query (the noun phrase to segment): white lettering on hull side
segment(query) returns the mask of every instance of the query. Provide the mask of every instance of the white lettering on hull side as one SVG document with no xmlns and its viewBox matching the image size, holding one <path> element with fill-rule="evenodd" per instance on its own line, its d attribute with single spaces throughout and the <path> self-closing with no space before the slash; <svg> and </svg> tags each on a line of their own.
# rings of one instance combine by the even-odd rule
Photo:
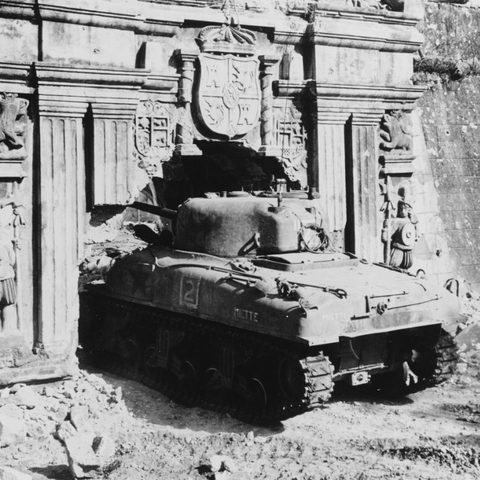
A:
<svg viewBox="0 0 480 480">
<path fill-rule="evenodd" d="M 248 321 L 254 323 L 258 323 L 259 319 L 258 318 L 258 312 L 255 312 L 243 309 L 238 308 L 234 308 L 234 318 L 239 319 L 237 320 Z"/>
</svg>

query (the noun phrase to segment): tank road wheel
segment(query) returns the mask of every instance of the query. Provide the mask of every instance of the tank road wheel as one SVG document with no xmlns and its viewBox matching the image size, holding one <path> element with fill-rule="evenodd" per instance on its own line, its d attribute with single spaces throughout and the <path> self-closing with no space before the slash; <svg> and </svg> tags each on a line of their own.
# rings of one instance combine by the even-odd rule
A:
<svg viewBox="0 0 480 480">
<path fill-rule="evenodd" d="M 156 373 L 159 369 L 157 357 L 157 350 L 155 345 L 149 345 L 145 350 L 143 357 L 142 367 L 146 375 L 150 378 L 154 378 Z"/>
<path fill-rule="evenodd" d="M 180 387 L 188 394 L 193 394 L 197 392 L 199 388 L 200 384 L 200 379 L 198 374 L 198 370 L 191 359 L 186 359 L 182 361 L 181 372 L 179 379 Z"/>
<path fill-rule="evenodd" d="M 263 378 L 260 372 L 248 369 L 236 373 L 232 389 L 233 398 L 234 398 L 236 416 L 241 419 L 248 422 L 258 422 L 269 417 L 270 403 L 268 383 Z"/>
<path fill-rule="evenodd" d="M 259 378 L 253 377 L 248 380 L 248 389 L 247 400 L 253 409 L 257 410 L 262 411 L 266 408 L 268 400 L 266 388 L 263 382 Z"/>
<path fill-rule="evenodd" d="M 121 360 L 121 364 L 120 368 L 124 375 L 128 377 L 133 378 L 137 376 L 140 370 L 141 362 L 141 351 L 139 343 L 136 339 L 132 337 L 128 337 L 121 342 L 120 351 Z"/>
<path fill-rule="evenodd" d="M 201 396 L 203 400 L 203 404 L 208 408 L 214 406 L 221 411 L 226 401 L 227 393 L 223 385 L 221 374 L 217 367 L 212 366 L 207 368 L 203 374 L 200 386 Z"/>
</svg>

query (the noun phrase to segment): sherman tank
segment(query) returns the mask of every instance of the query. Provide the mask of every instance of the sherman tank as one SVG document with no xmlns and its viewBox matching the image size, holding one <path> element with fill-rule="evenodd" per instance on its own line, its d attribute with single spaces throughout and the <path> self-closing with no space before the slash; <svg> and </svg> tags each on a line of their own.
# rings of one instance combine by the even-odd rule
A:
<svg viewBox="0 0 480 480">
<path fill-rule="evenodd" d="M 190 198 L 175 212 L 159 209 L 159 213 L 173 218 L 174 232 L 155 233 L 142 227 L 137 232 L 148 241 L 148 246 L 117 258 L 104 281 L 90 283 L 82 295 L 83 314 L 89 316 L 90 348 L 102 364 L 113 362 L 122 373 L 142 379 L 177 401 L 226 412 L 245 420 L 258 423 L 284 419 L 321 405 L 329 399 L 336 383 L 345 382 L 353 386 L 371 383 L 405 392 L 421 389 L 448 379 L 454 371 L 457 358 L 456 349 L 447 328 L 460 320 L 458 295 L 427 280 L 383 264 L 371 264 L 350 254 L 334 251 L 329 245 L 325 224 L 316 199 L 237 194 L 229 197 Z"/>
</svg>

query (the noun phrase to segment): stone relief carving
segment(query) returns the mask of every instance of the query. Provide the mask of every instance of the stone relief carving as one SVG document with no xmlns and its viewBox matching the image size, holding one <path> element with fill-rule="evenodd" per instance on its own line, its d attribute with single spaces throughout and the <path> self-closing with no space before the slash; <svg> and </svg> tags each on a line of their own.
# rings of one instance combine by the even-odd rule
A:
<svg viewBox="0 0 480 480">
<path fill-rule="evenodd" d="M 7 93 L 2 93 L 0 96 L 0 160 L 17 159 L 23 159 L 26 157 L 25 142 L 25 136 L 27 121 L 27 108 L 29 103 L 27 100 L 19 98 L 17 94 Z"/>
<path fill-rule="evenodd" d="M 135 139 L 136 155 L 139 167 L 144 169 L 150 177 L 154 176 L 158 171 L 162 163 L 170 159 L 174 146 L 174 126 L 175 124 L 173 107 L 165 105 L 158 101 L 152 100 L 147 100 L 139 104 L 135 120 Z"/>
<path fill-rule="evenodd" d="M 307 135 L 302 120 L 302 113 L 293 105 L 288 108 L 274 108 L 274 139 L 275 145 L 281 149 L 280 158 L 285 171 L 290 180 L 299 182 L 303 186 L 307 185 Z"/>
<path fill-rule="evenodd" d="M 0 303 L 0 335 L 6 335 L 14 333 L 18 330 L 18 321 L 17 302 L 19 283 L 17 266 L 21 248 L 20 231 L 21 226 L 25 224 L 23 216 L 23 207 L 19 205 L 15 185 L 17 185 L 10 182 L 0 183 Z"/>
<path fill-rule="evenodd" d="M 380 126 L 380 136 L 382 140 L 380 143 L 380 149 L 387 151 L 397 151 L 412 152 L 412 125 L 410 115 L 402 110 L 392 110 L 385 113 Z"/>
<path fill-rule="evenodd" d="M 240 49 L 246 53 L 254 53 L 256 48 L 257 40 L 255 33 L 249 30 L 236 26 L 225 24 L 219 27 L 217 26 L 208 26 L 202 29 L 197 40 L 200 44 L 203 51 L 210 51 L 208 52 L 220 51 L 226 53 Z"/>
<path fill-rule="evenodd" d="M 385 263 L 391 266 L 403 269 L 409 269 L 413 264 L 413 249 L 415 244 L 419 237 L 418 225 L 419 221 L 413 210 L 414 198 L 410 192 L 409 184 L 399 185 L 398 192 L 395 196 L 398 198 L 397 207 L 397 217 L 391 218 L 391 212 L 394 208 L 389 193 L 390 188 L 388 178 L 387 179 L 387 187 L 386 204 L 384 208 L 386 215 L 381 234 L 381 239 L 385 246 Z"/>
<path fill-rule="evenodd" d="M 199 117 L 203 124 L 213 133 L 227 136 L 231 138 L 244 135 L 253 129 L 258 123 L 260 111 L 261 95 L 259 81 L 259 61 L 253 58 L 237 57 L 230 55 L 201 54 L 199 58 L 200 62 L 200 76 L 197 102 Z"/>
<path fill-rule="evenodd" d="M 256 34 L 235 24 L 229 12 L 224 11 L 226 18 L 226 23 L 220 26 L 207 26 L 201 30 L 197 39 L 202 52 L 199 56 L 199 62 L 200 66 L 198 88 L 196 94 L 196 109 L 200 122 L 214 134 L 226 136 L 230 138 L 243 136 L 253 129 L 258 123 L 260 111 L 261 95 L 259 76 L 259 61 L 254 57 L 257 45 Z"/>
</svg>

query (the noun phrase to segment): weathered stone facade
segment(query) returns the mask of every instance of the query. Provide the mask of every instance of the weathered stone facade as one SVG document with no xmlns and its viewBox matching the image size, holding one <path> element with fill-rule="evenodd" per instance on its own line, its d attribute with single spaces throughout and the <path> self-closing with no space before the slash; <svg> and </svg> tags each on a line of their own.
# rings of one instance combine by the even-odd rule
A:
<svg viewBox="0 0 480 480">
<path fill-rule="evenodd" d="M 480 151 L 478 142 L 480 89 L 480 71 L 478 59 L 480 14 L 477 8 L 469 8 L 471 1 L 464 7 L 433 3 L 426 3 L 425 17 L 419 26 L 425 37 L 421 58 L 416 63 L 415 83 L 425 87 L 425 94 L 419 102 L 416 130 L 419 143 L 424 143 L 424 154 L 419 144 L 415 173 L 418 189 L 425 193 L 419 196 L 422 207 L 423 233 L 421 258 L 425 261 L 429 271 L 445 279 L 453 271 L 455 275 L 467 281 L 467 288 L 480 291 L 480 246 L 479 161 Z"/>
<path fill-rule="evenodd" d="M 424 14 L 420 1 L 317 2 L 297 1 L 264 2 L 204 1 L 86 0 L 76 7 L 69 0 L 9 0 L 0 4 L 0 92 L 11 110 L 4 107 L 3 140 L 0 136 L 0 169 L 6 192 L 15 194 L 11 224 L 22 237 L 22 248 L 16 252 L 16 268 L 18 330 L 0 336 L 0 383 L 7 383 L 12 376 L 10 366 L 17 366 L 15 379 L 63 375 L 72 370 L 78 312 L 77 273 L 82 256 L 83 238 L 92 211 L 102 206 L 124 206 L 132 202 L 153 177 L 161 178 L 176 191 L 158 200 L 171 208 L 191 194 L 208 190 L 259 189 L 272 172 L 294 189 L 320 198 L 328 228 L 335 245 L 375 262 L 384 259 L 381 230 L 385 217 L 382 205 L 392 206 L 398 198 L 411 193 L 415 147 L 410 126 L 412 115 L 424 87 L 412 85 L 413 57 L 424 39 L 415 27 Z M 25 210 L 20 223 L 19 206 Z"/>
</svg>

